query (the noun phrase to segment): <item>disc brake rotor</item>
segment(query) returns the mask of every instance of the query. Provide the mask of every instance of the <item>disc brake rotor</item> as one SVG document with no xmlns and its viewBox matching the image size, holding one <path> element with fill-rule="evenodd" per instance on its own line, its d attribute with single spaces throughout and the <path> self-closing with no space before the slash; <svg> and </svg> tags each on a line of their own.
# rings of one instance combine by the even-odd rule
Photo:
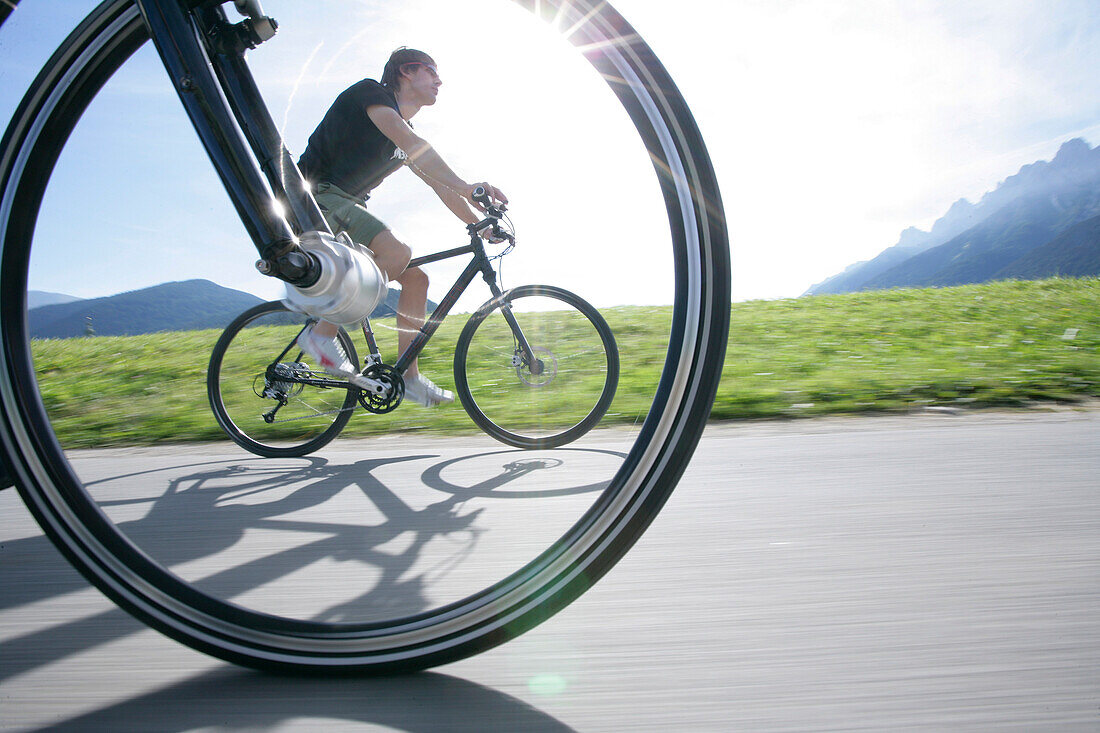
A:
<svg viewBox="0 0 1100 733">
<path fill-rule="evenodd" d="M 553 353 L 544 347 L 532 347 L 531 350 L 536 360 L 536 364 L 534 368 L 523 363 L 521 356 L 518 352 L 513 360 L 518 378 L 526 384 L 536 387 L 542 387 L 553 381 L 557 372 L 557 360 Z"/>
</svg>

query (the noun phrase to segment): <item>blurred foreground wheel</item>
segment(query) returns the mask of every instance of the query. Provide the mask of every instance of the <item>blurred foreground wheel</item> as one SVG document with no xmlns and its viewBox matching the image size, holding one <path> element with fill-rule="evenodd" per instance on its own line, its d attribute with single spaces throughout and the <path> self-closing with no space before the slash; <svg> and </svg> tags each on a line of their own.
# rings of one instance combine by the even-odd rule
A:
<svg viewBox="0 0 1100 733">
<path fill-rule="evenodd" d="M 457 594 L 454 600 L 408 612 L 400 609 L 360 622 L 335 615 L 256 610 L 245 595 L 218 592 L 218 582 L 231 583 L 232 576 L 204 576 L 169 544 L 165 561 L 156 554 L 158 536 L 135 538 L 94 497 L 96 487 L 83 479 L 56 438 L 34 371 L 25 305 L 35 221 L 53 166 L 84 109 L 110 77 L 148 38 L 133 0 L 108 0 L 88 17 L 48 62 L 13 117 L 0 148 L 0 434 L 6 467 L 45 532 L 83 575 L 124 608 L 167 635 L 213 655 L 247 665 L 300 670 L 373 672 L 416 669 L 452 661 L 502 643 L 541 622 L 584 592 L 626 552 L 661 509 L 688 462 L 703 429 L 720 376 L 728 325 L 729 270 L 726 228 L 714 174 L 700 135 L 680 94 L 650 49 L 610 5 L 585 0 L 521 2 L 564 28 L 621 101 L 653 161 L 667 209 L 675 271 L 675 300 L 667 354 L 650 410 L 620 466 L 594 502 L 569 527 L 516 568 Z M 255 513 L 255 495 L 241 495 L 236 514 Z M 516 474 L 536 467 L 516 464 L 509 469 Z M 277 600 L 287 602 L 302 600 L 282 593 Z M 205 531 L 202 525 L 186 527 L 188 532 Z M 328 571 L 319 565 L 311 578 Z M 285 501 L 303 501 L 300 492 Z M 385 609 L 384 598 L 371 607 Z"/>
</svg>

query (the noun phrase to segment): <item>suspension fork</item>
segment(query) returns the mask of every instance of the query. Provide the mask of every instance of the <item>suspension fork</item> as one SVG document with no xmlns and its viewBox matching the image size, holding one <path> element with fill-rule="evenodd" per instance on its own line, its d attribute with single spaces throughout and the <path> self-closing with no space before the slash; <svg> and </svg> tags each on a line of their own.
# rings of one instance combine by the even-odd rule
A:
<svg viewBox="0 0 1100 733">
<path fill-rule="evenodd" d="M 184 10 L 197 3 L 180 0 L 136 0 L 150 35 L 180 99 L 247 232 L 261 256 L 260 271 L 304 288 L 315 284 L 320 275 L 320 264 L 297 247 L 297 234 L 311 230 L 329 231 L 304 180 L 286 151 L 243 60 L 243 51 L 263 39 L 249 39 L 229 25 L 219 7 Z M 256 159 L 264 161 L 265 171 L 261 171 Z"/>
<path fill-rule="evenodd" d="M 253 47 L 264 40 L 262 36 L 251 35 L 253 18 L 236 25 L 230 24 L 221 5 L 205 9 L 196 16 L 197 23 L 210 48 L 210 59 L 236 119 L 241 121 L 241 129 L 262 169 L 275 197 L 285 208 L 291 226 L 296 232 L 317 231 L 332 233 L 304 178 L 285 146 L 281 134 L 270 115 L 244 57 L 244 49 Z M 276 25 L 272 19 L 264 18 L 273 34 Z"/>
</svg>

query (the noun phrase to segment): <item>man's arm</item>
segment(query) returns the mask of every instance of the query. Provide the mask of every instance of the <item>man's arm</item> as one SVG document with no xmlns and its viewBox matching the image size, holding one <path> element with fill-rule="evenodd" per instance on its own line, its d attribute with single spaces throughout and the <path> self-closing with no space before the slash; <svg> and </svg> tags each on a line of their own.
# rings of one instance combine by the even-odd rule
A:
<svg viewBox="0 0 1100 733">
<path fill-rule="evenodd" d="M 496 188 L 486 183 L 469 184 L 458 177 L 426 140 L 418 136 L 393 108 L 383 105 L 372 105 L 366 109 L 368 116 L 381 132 L 408 156 L 409 163 L 422 179 L 429 183 L 448 207 L 465 221 L 467 217 L 458 213 L 444 195 L 444 190 L 449 190 L 479 209 L 481 205 L 473 201 L 472 196 L 475 187 L 484 186 L 492 198 L 507 203 L 507 197 Z"/>
<path fill-rule="evenodd" d="M 447 207 L 461 220 L 467 224 L 477 223 L 481 219 L 470 206 L 465 198 L 455 189 L 446 186 L 432 179 L 421 169 L 417 163 L 413 163 L 410 158 L 409 166 L 412 171 L 432 189 Z"/>
</svg>

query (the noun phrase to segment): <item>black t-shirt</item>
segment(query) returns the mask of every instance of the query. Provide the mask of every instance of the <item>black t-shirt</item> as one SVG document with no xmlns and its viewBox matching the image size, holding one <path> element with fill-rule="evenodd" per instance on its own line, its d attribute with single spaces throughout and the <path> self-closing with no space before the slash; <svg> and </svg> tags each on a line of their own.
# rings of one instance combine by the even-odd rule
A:
<svg viewBox="0 0 1100 733">
<path fill-rule="evenodd" d="M 400 112 L 394 93 L 374 80 L 366 79 L 355 84 L 339 95 L 309 139 L 308 145 L 299 162 L 299 166 L 306 179 L 313 183 L 329 182 L 355 197 L 365 198 L 370 190 L 404 163 L 404 156 L 396 147 L 374 124 L 367 115 L 367 108 L 374 105 L 386 105 Z"/>
</svg>

